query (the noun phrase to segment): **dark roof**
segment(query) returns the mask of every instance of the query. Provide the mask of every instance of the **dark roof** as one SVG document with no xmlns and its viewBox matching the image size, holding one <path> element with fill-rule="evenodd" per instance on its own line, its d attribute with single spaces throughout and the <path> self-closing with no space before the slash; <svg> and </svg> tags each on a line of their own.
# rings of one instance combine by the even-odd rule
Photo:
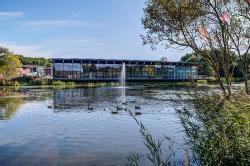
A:
<svg viewBox="0 0 250 166">
<path fill-rule="evenodd" d="M 101 64 L 124 64 L 122 63 L 129 64 L 135 64 L 144 65 L 142 64 L 149 65 L 155 65 L 159 64 L 170 65 L 198 65 L 198 63 L 188 62 L 171 62 L 169 61 L 165 62 L 161 61 L 143 60 L 126 60 L 108 59 L 79 59 L 75 58 L 69 59 L 58 58 L 54 58 L 53 61 L 53 63 L 84 63 Z"/>
</svg>

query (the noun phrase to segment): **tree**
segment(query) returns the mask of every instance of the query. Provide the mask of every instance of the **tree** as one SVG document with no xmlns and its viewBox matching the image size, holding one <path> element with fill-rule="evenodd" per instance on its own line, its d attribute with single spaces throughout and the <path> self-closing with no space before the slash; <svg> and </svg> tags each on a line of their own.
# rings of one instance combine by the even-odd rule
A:
<svg viewBox="0 0 250 166">
<path fill-rule="evenodd" d="M 212 69 L 210 64 L 200 56 L 197 53 L 193 52 L 194 53 L 189 53 L 183 56 L 180 61 L 183 62 L 189 62 L 198 63 L 198 67 L 197 69 L 199 74 L 203 75 L 212 76 L 213 76 L 214 73 Z"/>
<path fill-rule="evenodd" d="M 52 65 L 52 61 L 51 59 L 41 58 L 25 57 L 22 55 L 16 55 L 18 56 L 20 60 L 23 65 L 35 65 L 47 67 L 51 67 Z"/>
<path fill-rule="evenodd" d="M 189 48 L 198 53 L 203 59 L 209 63 L 215 72 L 215 76 L 222 90 L 225 97 L 229 98 L 231 94 L 231 86 L 233 69 L 232 69 L 234 57 L 231 56 L 230 52 L 231 46 L 229 33 L 227 24 L 229 23 L 228 9 L 231 9 L 227 0 L 207 0 L 193 1 L 185 0 L 181 1 L 169 0 L 148 0 L 144 9 L 144 16 L 142 19 L 142 23 L 146 31 L 146 35 L 142 36 L 144 44 L 151 44 L 152 47 L 160 43 L 164 43 L 166 47 Z M 224 76 L 226 81 L 226 85 L 224 85 L 221 77 L 220 70 L 223 70 Z M 203 50 L 210 50 L 208 52 Z M 235 3 L 234 5 L 239 5 Z"/>
<path fill-rule="evenodd" d="M 16 56 L 6 48 L 4 48 L 0 47 L 0 72 L 3 76 L 5 80 L 9 80 L 18 75 L 18 68 L 22 67 L 21 66 L 21 63 L 18 57 Z"/>
<path fill-rule="evenodd" d="M 225 9 L 230 17 L 230 22 L 226 24 L 227 28 L 226 29 L 229 36 L 229 41 L 231 48 L 231 49 L 238 57 L 238 62 L 245 81 L 245 88 L 247 93 L 250 94 L 250 90 L 248 86 L 249 74 L 249 63 L 248 63 L 250 59 L 250 1 L 246 0 L 241 0 L 233 2 L 231 2 L 235 4 L 230 8 Z"/>
</svg>

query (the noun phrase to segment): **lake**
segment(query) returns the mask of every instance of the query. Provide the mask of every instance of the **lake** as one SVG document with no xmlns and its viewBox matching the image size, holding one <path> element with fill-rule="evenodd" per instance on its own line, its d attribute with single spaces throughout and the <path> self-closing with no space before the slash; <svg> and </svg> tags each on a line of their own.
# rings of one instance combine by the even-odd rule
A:
<svg viewBox="0 0 250 166">
<path fill-rule="evenodd" d="M 129 111 L 121 110 L 116 114 L 117 107 L 122 107 L 133 112 L 138 111 L 141 115 L 136 116 L 157 139 L 162 139 L 165 135 L 175 140 L 177 144 L 175 147 L 177 160 L 182 160 L 184 155 L 183 149 L 184 143 L 184 133 L 178 117 L 173 107 L 177 105 L 175 98 L 176 93 L 185 96 L 185 92 L 180 89 L 167 89 L 136 87 L 127 87 L 124 89 L 121 87 L 102 87 L 100 88 L 74 88 L 70 89 L 34 88 L 23 88 L 11 91 L 2 89 L 0 95 L 0 136 L 0 165 L 9 166 L 16 165 L 20 166 L 39 165 L 43 166 L 66 165 L 81 165 L 94 166 L 125 165 L 127 162 L 127 158 L 130 153 L 139 153 L 145 156 L 147 152 L 143 143 L 144 141 L 139 131 L 139 127 Z M 148 163 L 143 164 L 148 165 Z"/>
</svg>

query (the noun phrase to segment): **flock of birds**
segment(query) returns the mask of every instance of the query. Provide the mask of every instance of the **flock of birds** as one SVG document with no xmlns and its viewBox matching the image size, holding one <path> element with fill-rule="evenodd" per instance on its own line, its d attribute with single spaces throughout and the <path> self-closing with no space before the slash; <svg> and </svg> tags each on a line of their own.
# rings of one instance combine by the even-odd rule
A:
<svg viewBox="0 0 250 166">
<path fill-rule="evenodd" d="M 139 110 L 141 110 L 141 106 L 139 105 L 135 105 L 133 111 L 127 107 L 128 103 L 129 102 L 125 101 L 120 104 L 122 105 L 118 105 L 115 107 L 116 109 L 111 111 L 111 114 L 118 114 L 118 113 L 123 111 L 127 111 L 131 114 L 137 116 L 137 115 L 141 115 L 143 113 Z M 87 106 L 87 110 L 90 111 L 95 111 L 95 109 L 96 109 L 94 105 L 88 104 Z M 109 111 L 109 108 L 103 108 L 103 111 Z M 53 109 L 53 106 L 49 106 L 46 108 Z"/>
<path fill-rule="evenodd" d="M 116 110 L 111 111 L 111 114 L 118 114 L 120 110 L 121 111 L 128 111 L 130 110 L 126 107 L 123 106 L 125 106 L 129 103 L 127 102 L 123 102 L 122 105 L 123 105 L 122 107 L 117 105 L 116 108 Z M 134 115 L 140 115 L 143 114 L 139 111 L 141 108 L 140 106 L 136 106 L 135 105 L 134 110 L 135 108 Z M 94 111 L 95 107 L 91 105 L 88 105 L 88 110 L 90 111 Z M 104 111 L 107 111 L 108 109 L 109 108 L 104 108 Z M 131 111 L 130 112 L 131 114 Z"/>
</svg>

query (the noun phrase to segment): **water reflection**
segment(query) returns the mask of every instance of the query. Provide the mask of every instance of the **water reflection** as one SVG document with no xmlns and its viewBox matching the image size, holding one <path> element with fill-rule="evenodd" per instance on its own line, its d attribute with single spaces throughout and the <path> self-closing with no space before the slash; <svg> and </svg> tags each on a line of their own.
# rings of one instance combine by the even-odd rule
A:
<svg viewBox="0 0 250 166">
<path fill-rule="evenodd" d="M 11 118 L 18 110 L 23 102 L 24 101 L 20 98 L 0 98 L 0 120 L 6 120 Z"/>
<path fill-rule="evenodd" d="M 73 89 L 55 90 L 53 96 L 53 108 L 54 112 L 69 111 L 74 111 L 78 110 L 85 111 L 108 111 L 106 110 L 114 111 L 122 107 L 124 111 L 127 107 L 132 110 L 139 107 L 142 107 L 144 100 L 148 98 L 152 95 L 152 91 L 143 91 L 140 89 L 133 88 L 129 88 L 119 87 L 116 88 L 102 88 L 84 89 L 80 88 L 78 89 Z M 89 109 L 93 107 L 95 109 Z"/>
<path fill-rule="evenodd" d="M 127 111 L 119 111 L 118 115 L 111 114 L 112 111 L 116 111 L 116 107 L 123 105 L 122 97 L 124 92 L 119 88 L 103 87 L 105 88 L 94 88 L 86 89 L 82 88 L 70 89 L 39 89 L 33 88 L 15 90 L 15 99 L 8 95 L 1 99 L 0 106 L 6 110 L 0 119 L 10 119 L 6 121 L 0 120 L 0 165 L 23 165 L 27 166 L 32 165 L 98 165 L 104 166 L 115 165 L 125 165 L 128 154 L 132 152 L 145 153 L 145 148 L 137 124 Z M 135 111 L 135 106 L 140 107 L 141 114 L 138 118 L 145 124 L 155 137 L 159 138 L 166 135 L 181 143 L 183 136 L 181 125 L 175 113 L 169 105 L 174 104 L 174 100 L 169 100 L 174 93 L 182 93 L 179 91 L 171 90 L 150 89 L 146 89 L 134 87 L 128 87 L 125 92 L 126 100 L 126 108 Z M 93 110 L 88 109 L 88 106 L 94 106 Z M 183 157 L 182 153 L 176 153 Z M 20 96 L 17 97 L 18 92 Z"/>
<path fill-rule="evenodd" d="M 6 120 L 11 119 L 14 114 L 19 110 L 22 104 L 29 102 L 42 100 L 46 100 L 51 98 L 52 97 L 52 93 L 48 89 L 34 88 L 25 88 L 13 87 L 15 88 L 9 87 L 1 87 L 0 90 L 0 120 Z"/>
<path fill-rule="evenodd" d="M 85 88 L 72 89 L 54 90 L 53 97 L 53 107 L 49 105 L 49 108 L 53 108 L 53 112 L 70 111 L 100 111 L 110 110 L 113 111 L 117 110 L 117 108 L 127 108 L 131 110 L 138 110 L 143 107 L 147 110 L 151 109 L 143 106 L 150 106 L 150 102 L 152 103 L 162 101 L 173 102 L 174 104 L 177 94 L 184 96 L 186 95 L 182 91 L 170 90 L 165 91 L 159 90 L 151 90 L 140 88 L 129 87 L 127 88 L 121 87 L 111 88 L 107 87 L 105 88 L 99 88 L 83 89 Z"/>
</svg>

